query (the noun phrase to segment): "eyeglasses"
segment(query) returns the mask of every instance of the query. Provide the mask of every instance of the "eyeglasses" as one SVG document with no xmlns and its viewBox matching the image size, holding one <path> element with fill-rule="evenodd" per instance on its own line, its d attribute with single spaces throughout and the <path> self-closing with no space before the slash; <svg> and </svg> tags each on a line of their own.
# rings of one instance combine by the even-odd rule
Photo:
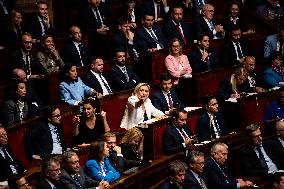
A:
<svg viewBox="0 0 284 189">
<path fill-rule="evenodd" d="M 51 117 L 56 117 L 57 118 L 61 117 L 61 114 L 56 114 L 58 115 L 54 115 Z"/>
<path fill-rule="evenodd" d="M 27 44 L 32 44 L 34 42 L 30 41 L 25 41 L 22 43 Z"/>
<path fill-rule="evenodd" d="M 50 172 L 54 172 L 59 173 L 60 171 L 60 169 L 55 169 L 53 170 L 49 170 Z"/>
</svg>

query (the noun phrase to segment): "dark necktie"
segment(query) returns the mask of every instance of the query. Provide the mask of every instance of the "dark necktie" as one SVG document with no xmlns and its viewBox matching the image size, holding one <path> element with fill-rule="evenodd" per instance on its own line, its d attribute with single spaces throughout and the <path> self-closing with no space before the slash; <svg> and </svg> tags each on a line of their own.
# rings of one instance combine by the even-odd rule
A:
<svg viewBox="0 0 284 189">
<path fill-rule="evenodd" d="M 200 185 L 201 189 L 207 189 L 206 184 L 204 180 L 200 175 L 199 177 L 200 181 Z"/>
<path fill-rule="evenodd" d="M 169 109 L 172 109 L 173 107 L 173 102 L 171 96 L 171 94 L 169 92 L 167 95 L 169 105 Z"/>
<path fill-rule="evenodd" d="M 239 58 L 240 60 L 243 56 L 240 45 L 239 41 L 237 44 L 236 42 L 237 52 Z"/>
<path fill-rule="evenodd" d="M 25 67 L 27 75 L 31 75 L 31 62 L 30 64 L 31 58 L 29 53 L 30 52 L 26 53 L 25 58 Z"/>
<path fill-rule="evenodd" d="M 79 176 L 75 174 L 75 175 L 72 176 L 72 177 L 76 183 L 79 189 L 82 189 L 82 186 L 78 177 Z"/>
<path fill-rule="evenodd" d="M 4 154 L 5 157 L 4 157 L 8 164 L 10 168 L 10 170 L 11 170 L 13 174 L 17 174 L 18 173 L 17 166 L 11 157 L 8 153 L 6 149 L 4 148 L 2 148 L 2 150 Z"/>
<path fill-rule="evenodd" d="M 100 28 L 103 24 L 103 23 L 100 12 L 98 8 L 95 9 L 96 14 L 97 22 Z"/>
<path fill-rule="evenodd" d="M 177 25 L 176 23 L 176 28 L 180 36 L 181 36 L 184 43 L 186 46 L 186 40 L 181 30 L 179 22 Z"/>
<path fill-rule="evenodd" d="M 147 121 L 149 119 L 147 115 L 146 110 L 144 112 L 144 120 L 142 121 Z"/>
<path fill-rule="evenodd" d="M 262 168 L 266 170 L 268 170 L 268 166 L 265 159 L 264 155 L 261 150 L 261 146 L 260 145 L 255 148 L 257 149 L 259 156 L 259 160 Z"/>
<path fill-rule="evenodd" d="M 125 65 L 124 67 L 123 65 L 122 70 L 126 78 L 127 82 L 129 82 L 129 78 Z"/>
<path fill-rule="evenodd" d="M 107 90 L 110 95 L 112 93 L 112 91 L 109 86 L 105 81 L 101 73 L 99 75 L 101 79 L 101 80 L 103 83 L 103 84 Z"/>
<path fill-rule="evenodd" d="M 158 41 L 158 40 L 153 30 L 154 29 L 150 29 L 150 34 L 152 38 L 155 42 L 155 43 L 160 45 L 161 48 L 164 48 L 164 45 Z"/>
<path fill-rule="evenodd" d="M 81 62 L 82 66 L 84 66 L 86 62 L 85 61 L 85 53 L 84 49 L 83 44 L 80 43 L 78 46 L 79 48 L 81 58 Z"/>
</svg>

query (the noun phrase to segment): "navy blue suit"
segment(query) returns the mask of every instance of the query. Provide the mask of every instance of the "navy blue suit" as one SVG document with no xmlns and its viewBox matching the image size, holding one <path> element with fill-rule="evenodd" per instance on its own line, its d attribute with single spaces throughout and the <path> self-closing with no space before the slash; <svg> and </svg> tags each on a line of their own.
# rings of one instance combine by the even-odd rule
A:
<svg viewBox="0 0 284 189">
<path fill-rule="evenodd" d="M 173 182 L 168 179 L 166 179 L 162 184 L 160 188 L 161 189 L 182 189 L 183 188 L 182 185 L 177 183 L 178 182 Z"/>
<path fill-rule="evenodd" d="M 136 74 L 133 70 L 131 66 L 126 66 L 126 70 L 129 78 L 129 81 L 127 81 L 127 79 L 123 72 L 121 70 L 118 66 L 114 65 L 111 70 L 110 72 L 111 84 L 114 87 L 115 91 L 120 91 L 134 88 L 140 81 L 139 77 Z"/>
<path fill-rule="evenodd" d="M 196 18 L 194 23 L 195 27 L 196 36 L 198 36 L 200 34 L 208 34 L 210 39 L 213 39 L 214 36 L 212 31 L 211 31 L 204 18 L 202 17 L 204 16 L 201 16 Z M 223 38 L 222 34 L 219 33 L 215 35 L 218 37 L 219 38 Z M 217 25 L 214 19 L 212 21 L 214 26 L 216 26 Z"/>
<path fill-rule="evenodd" d="M 88 86 L 95 89 L 98 92 L 102 94 L 103 94 L 103 90 L 101 85 L 99 81 L 97 79 L 95 75 L 90 71 L 88 71 L 83 79 L 83 82 Z M 112 91 L 113 92 L 114 92 L 111 86 L 108 78 L 106 74 L 103 74 L 103 76 L 106 80 L 109 86 Z"/>
<path fill-rule="evenodd" d="M 169 155 L 170 155 L 174 154 L 178 152 L 185 151 L 186 149 L 183 145 L 182 143 L 184 143 L 184 139 L 183 138 L 178 131 L 176 126 L 174 125 L 170 125 L 164 132 L 163 140 L 164 146 L 164 152 Z M 182 127 L 189 137 L 192 136 L 192 132 L 190 130 L 188 125 Z"/>
<path fill-rule="evenodd" d="M 135 47 L 137 47 L 138 52 L 143 53 L 147 52 L 149 48 L 150 49 L 153 48 L 157 48 L 157 44 L 155 41 L 146 30 L 144 27 L 141 27 L 136 30 L 134 38 L 134 43 Z M 159 44 L 163 44 L 163 48 L 167 48 L 167 43 L 163 34 L 161 30 L 158 26 L 153 26 L 152 29 L 154 32 L 158 40 Z"/>
<path fill-rule="evenodd" d="M 246 176 L 250 177 L 256 176 L 263 177 L 268 176 L 268 170 L 263 169 L 261 165 L 260 161 L 254 149 L 254 146 L 250 144 L 249 144 L 245 146 L 239 151 L 240 156 L 241 170 L 242 176 Z M 268 156 L 276 166 L 279 169 L 274 157 L 273 154 L 269 153 L 272 151 L 268 149 L 271 147 L 265 142 L 262 142 L 262 145 L 265 151 Z M 279 150 L 280 149 L 277 149 L 277 153 Z M 281 154 L 276 155 L 279 156 L 279 155 Z"/>
<path fill-rule="evenodd" d="M 185 176 L 185 180 L 183 186 L 185 187 L 183 188 L 194 189 L 202 189 L 200 185 L 200 184 L 191 171 L 188 171 Z M 204 180 L 203 176 L 201 176 L 202 178 L 205 182 L 206 184 L 205 178 Z"/>
<path fill-rule="evenodd" d="M 176 25 L 173 20 L 171 20 L 164 26 L 163 31 L 168 43 L 171 39 L 176 38 L 178 38 L 180 42 L 181 42 L 183 46 L 185 46 L 191 43 L 193 43 L 193 34 L 191 30 L 190 25 L 187 23 L 182 21 L 179 23 L 182 29 L 183 35 L 186 41 L 186 44 L 185 44 L 181 35 L 178 30 Z"/>
<path fill-rule="evenodd" d="M 211 48 L 210 48 L 207 50 L 208 54 L 209 54 L 207 60 L 206 58 L 206 62 L 202 61 L 202 56 L 201 52 L 199 48 L 197 48 L 190 52 L 189 57 L 189 61 L 192 68 L 192 73 L 194 74 L 203 72 L 215 69 L 219 67 L 217 59 L 217 55 L 215 49 Z"/>
<path fill-rule="evenodd" d="M 275 137 L 271 139 L 265 142 L 266 143 L 268 148 L 267 149 L 270 155 L 271 154 L 273 158 L 274 156 L 274 160 L 278 167 L 278 169 L 284 170 L 284 161 L 283 156 L 284 158 L 284 147 L 281 143 L 279 139 Z"/>
<path fill-rule="evenodd" d="M 160 89 L 154 93 L 151 98 L 151 101 L 152 103 L 155 107 L 163 112 L 169 111 L 170 108 L 167 102 L 165 95 L 163 93 L 162 89 Z M 173 103 L 173 107 L 176 108 L 184 108 L 184 106 L 180 100 L 179 100 L 177 95 L 174 89 L 171 89 L 170 92 L 171 98 Z"/>
<path fill-rule="evenodd" d="M 228 168 L 223 166 L 218 166 L 216 162 L 211 157 L 206 160 L 204 167 L 204 175 L 207 179 L 208 183 L 208 189 L 237 189 L 237 183 L 235 178 L 233 178 L 229 172 Z"/>
<path fill-rule="evenodd" d="M 199 118 L 197 122 L 197 127 L 196 125 L 197 131 L 198 142 L 199 141 L 212 140 L 212 131 L 210 127 L 210 120 L 209 116 L 207 112 L 204 112 Z M 221 136 L 226 134 L 228 130 L 225 126 L 222 114 L 218 112 L 216 115 L 216 120 L 219 126 Z"/>
<path fill-rule="evenodd" d="M 238 59 L 237 61 L 237 54 L 232 41 L 231 40 L 227 40 L 224 45 L 222 49 L 221 55 L 220 59 L 222 67 L 229 67 L 235 65 L 239 65 L 240 63 Z M 244 56 L 254 55 L 251 49 L 252 49 L 250 45 L 247 40 L 241 39 L 239 43 L 240 43 L 242 54 Z"/>
<path fill-rule="evenodd" d="M 83 43 L 82 46 L 82 50 L 81 58 L 77 49 L 76 48 L 75 43 L 74 45 L 73 41 L 69 40 L 65 45 L 61 52 L 61 56 L 64 62 L 66 63 L 70 63 L 74 64 L 78 67 L 81 67 L 82 65 L 81 61 L 82 61 L 84 66 L 88 66 L 90 64 L 91 60 L 91 54 L 88 49 Z"/>
<path fill-rule="evenodd" d="M 38 155 L 43 159 L 45 159 L 49 157 L 53 149 L 53 145 L 52 136 L 50 129 L 47 122 L 46 121 L 44 122 L 40 122 L 36 125 L 35 125 L 31 131 L 27 133 L 24 140 L 25 144 L 26 152 L 29 159 L 32 159 L 32 155 Z M 63 127 L 61 126 L 57 126 L 58 136 L 61 144 L 63 152 L 66 148 L 64 141 L 63 134 Z"/>
</svg>

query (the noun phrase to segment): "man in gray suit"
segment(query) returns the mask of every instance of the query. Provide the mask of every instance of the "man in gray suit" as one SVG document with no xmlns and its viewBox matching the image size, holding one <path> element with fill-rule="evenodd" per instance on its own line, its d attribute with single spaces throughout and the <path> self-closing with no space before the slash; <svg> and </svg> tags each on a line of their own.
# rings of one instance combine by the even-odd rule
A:
<svg viewBox="0 0 284 189">
<path fill-rule="evenodd" d="M 100 182 L 92 179 L 85 174 L 79 163 L 79 159 L 76 153 L 72 151 L 67 151 L 63 154 L 62 158 L 62 162 L 63 168 L 61 171 L 60 181 L 63 187 L 63 188 L 74 189 L 104 189 L 108 187 L 109 183 L 105 181 Z"/>
</svg>

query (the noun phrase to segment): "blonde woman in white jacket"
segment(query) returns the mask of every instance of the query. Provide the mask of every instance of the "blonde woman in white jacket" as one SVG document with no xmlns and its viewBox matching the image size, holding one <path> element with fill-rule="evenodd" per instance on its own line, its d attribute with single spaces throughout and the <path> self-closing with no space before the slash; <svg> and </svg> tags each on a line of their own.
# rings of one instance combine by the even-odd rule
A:
<svg viewBox="0 0 284 189">
<path fill-rule="evenodd" d="M 149 98 L 150 86 L 146 83 L 139 83 L 135 88 L 133 94 L 128 99 L 128 100 L 124 114 L 120 127 L 125 129 L 127 130 L 131 128 L 135 127 L 147 120 L 152 118 L 150 117 L 155 117 L 162 118 L 166 117 L 164 113 L 153 106 L 150 99 Z"/>
</svg>

